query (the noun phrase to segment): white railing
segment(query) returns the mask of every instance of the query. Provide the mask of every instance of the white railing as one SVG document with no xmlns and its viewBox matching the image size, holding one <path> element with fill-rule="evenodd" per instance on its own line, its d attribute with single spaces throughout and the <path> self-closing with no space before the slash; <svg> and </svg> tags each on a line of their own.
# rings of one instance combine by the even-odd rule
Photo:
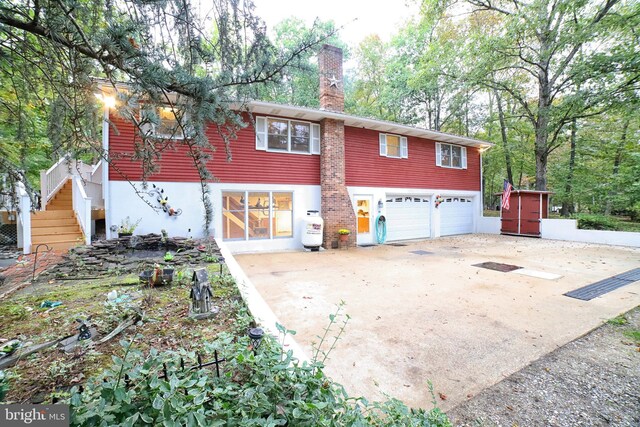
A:
<svg viewBox="0 0 640 427">
<path fill-rule="evenodd" d="M 63 156 L 59 161 L 46 171 L 41 171 L 40 177 L 41 185 L 41 209 L 45 211 L 46 204 L 55 193 L 64 183 L 71 174 L 75 167 L 75 160 L 70 160 L 67 156 Z"/>
<path fill-rule="evenodd" d="M 89 181 L 93 183 L 100 184 L 102 183 L 103 163 L 101 159 L 95 166 L 94 164 L 91 174 L 91 178 Z"/>
<path fill-rule="evenodd" d="M 87 196 L 83 182 L 81 177 L 76 175 L 72 177 L 72 197 L 73 209 L 76 214 L 85 238 L 85 244 L 91 244 L 91 208 L 92 200 Z"/>
<path fill-rule="evenodd" d="M 104 209 L 104 203 L 102 195 L 102 186 L 97 183 L 86 181 L 84 183 L 84 190 L 87 196 L 91 199 L 92 203 L 92 208 L 100 209 Z"/>
<path fill-rule="evenodd" d="M 31 254 L 31 201 L 23 183 L 18 182 L 16 186 L 16 193 L 18 197 L 17 222 L 17 233 L 18 247 L 23 249 L 23 254 Z"/>
<path fill-rule="evenodd" d="M 95 207 L 102 208 L 104 204 L 100 186 L 102 181 L 102 160 L 95 165 L 88 165 L 80 161 L 73 160 L 66 156 L 61 159 L 47 171 L 41 171 L 41 209 L 45 211 L 47 203 L 68 178 L 75 176 L 80 176 L 87 186 L 86 191 L 92 199 Z"/>
<path fill-rule="evenodd" d="M 75 175 L 79 174 L 85 181 L 92 181 L 92 176 L 94 165 L 88 165 L 81 161 L 76 161 L 75 168 L 71 170 L 71 175 Z"/>
</svg>

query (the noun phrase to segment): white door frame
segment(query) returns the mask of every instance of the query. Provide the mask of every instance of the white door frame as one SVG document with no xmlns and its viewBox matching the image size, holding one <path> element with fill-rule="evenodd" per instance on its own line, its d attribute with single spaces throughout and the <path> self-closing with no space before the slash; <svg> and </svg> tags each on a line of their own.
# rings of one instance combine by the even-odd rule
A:
<svg viewBox="0 0 640 427">
<path fill-rule="evenodd" d="M 373 194 L 359 194 L 354 196 L 354 209 L 356 217 L 356 245 L 367 244 L 374 244 L 373 221 L 373 216 L 374 212 L 373 205 Z M 358 233 L 358 224 L 359 220 L 358 215 L 358 200 L 369 200 L 369 233 Z"/>
</svg>

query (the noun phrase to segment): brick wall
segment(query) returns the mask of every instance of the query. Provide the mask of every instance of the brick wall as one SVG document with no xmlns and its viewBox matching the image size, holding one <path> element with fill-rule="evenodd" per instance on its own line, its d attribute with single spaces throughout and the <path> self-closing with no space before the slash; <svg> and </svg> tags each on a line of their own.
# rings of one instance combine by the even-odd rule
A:
<svg viewBox="0 0 640 427">
<path fill-rule="evenodd" d="M 346 187 L 345 170 L 345 134 L 344 121 L 331 119 L 326 119 L 321 122 L 321 147 L 320 170 L 321 194 L 321 208 L 324 221 L 323 246 L 328 249 L 338 247 L 338 230 L 345 227 L 353 233 L 349 236 L 348 245 L 353 245 L 356 240 L 356 216 Z M 320 88 L 320 108 L 341 113 L 344 109 L 344 102 L 342 64 L 342 50 L 325 44 L 319 54 Z"/>
</svg>

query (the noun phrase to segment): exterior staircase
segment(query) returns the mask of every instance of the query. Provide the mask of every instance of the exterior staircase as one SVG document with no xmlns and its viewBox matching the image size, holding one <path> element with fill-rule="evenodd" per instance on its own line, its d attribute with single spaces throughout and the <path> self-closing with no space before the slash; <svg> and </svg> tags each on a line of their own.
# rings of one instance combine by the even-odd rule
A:
<svg viewBox="0 0 640 427">
<path fill-rule="evenodd" d="M 74 246 L 84 243 L 85 239 L 72 206 L 72 182 L 68 178 L 65 183 L 47 203 L 45 211 L 37 211 L 31 214 L 31 242 L 34 249 L 39 244 L 46 244 L 52 249 L 59 251 L 65 251 Z"/>
</svg>

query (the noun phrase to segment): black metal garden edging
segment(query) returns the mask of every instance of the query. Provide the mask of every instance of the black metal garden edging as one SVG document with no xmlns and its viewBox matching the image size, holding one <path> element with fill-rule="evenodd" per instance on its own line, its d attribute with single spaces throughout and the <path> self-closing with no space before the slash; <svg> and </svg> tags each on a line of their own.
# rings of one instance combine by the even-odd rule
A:
<svg viewBox="0 0 640 427">
<path fill-rule="evenodd" d="M 45 254 L 51 251 L 52 249 L 46 244 L 42 243 L 37 245 L 35 251 L 33 266 L 33 269 L 31 282 L 33 282 L 35 278 L 35 274 L 36 272 L 39 249 L 41 246 L 45 246 L 46 248 Z"/>
</svg>

